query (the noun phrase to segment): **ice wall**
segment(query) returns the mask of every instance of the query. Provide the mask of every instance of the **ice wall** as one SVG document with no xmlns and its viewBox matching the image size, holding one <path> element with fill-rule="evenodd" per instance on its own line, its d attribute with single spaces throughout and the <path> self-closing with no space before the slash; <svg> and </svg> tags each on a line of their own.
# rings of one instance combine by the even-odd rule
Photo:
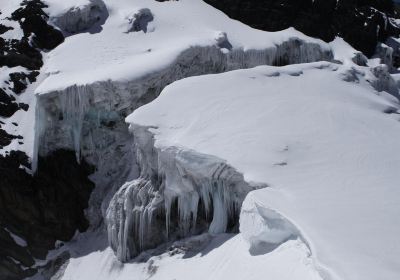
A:
<svg viewBox="0 0 400 280">
<path fill-rule="evenodd" d="M 93 164 L 97 164 L 98 159 L 92 159 L 94 153 L 98 153 L 98 148 L 94 142 L 102 142 L 107 141 L 107 137 L 103 135 L 99 138 L 91 139 L 93 132 L 99 129 L 111 131 L 114 135 L 116 129 L 120 126 L 126 127 L 124 133 L 127 133 L 127 126 L 124 122 L 124 118 L 137 108 L 155 99 L 166 85 L 183 78 L 198 75 L 224 72 L 231 70 L 254 67 L 260 65 L 280 65 L 327 60 L 332 60 L 333 56 L 331 52 L 326 50 L 318 44 L 305 42 L 295 38 L 274 47 L 262 50 L 252 50 L 234 49 L 229 52 L 223 52 L 218 46 L 198 47 L 191 47 L 180 54 L 173 64 L 166 68 L 154 73 L 145 75 L 128 82 L 110 81 L 101 81 L 87 85 L 75 85 L 62 90 L 38 95 L 37 110 L 37 118 L 41 129 L 38 130 L 38 152 L 42 155 L 57 149 L 63 148 L 75 150 L 78 158 L 82 156 L 86 158 Z"/>
<path fill-rule="evenodd" d="M 215 157 L 176 148 L 159 149 L 154 147 L 152 134 L 142 127 L 136 127 L 132 130 L 135 140 L 135 147 L 137 159 L 140 170 L 140 177 L 122 186 L 111 200 L 107 212 L 106 221 L 110 245 L 116 253 L 119 260 L 127 261 L 142 251 L 156 246 L 169 240 L 175 240 L 206 231 L 213 233 L 222 233 L 234 228 L 237 223 L 241 203 L 248 192 L 254 188 L 245 182 L 243 176 L 223 161 Z"/>
</svg>

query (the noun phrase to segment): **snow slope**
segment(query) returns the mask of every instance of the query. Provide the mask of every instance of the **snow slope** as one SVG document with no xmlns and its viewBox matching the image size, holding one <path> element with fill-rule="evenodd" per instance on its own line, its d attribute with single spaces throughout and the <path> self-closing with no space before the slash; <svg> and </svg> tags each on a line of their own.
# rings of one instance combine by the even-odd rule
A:
<svg viewBox="0 0 400 280">
<path fill-rule="evenodd" d="M 329 46 L 320 40 L 310 38 L 293 29 L 289 29 L 281 32 L 265 32 L 253 29 L 237 21 L 231 20 L 221 12 L 199 0 L 187 0 L 162 2 L 142 0 L 109 0 L 104 2 L 108 15 L 106 22 L 96 32 L 85 32 L 68 37 L 63 44 L 50 53 L 45 68 L 49 76 L 36 90 L 37 93 L 45 93 L 66 88 L 72 85 L 83 85 L 101 81 L 130 81 L 167 67 L 176 59 L 179 54 L 193 46 L 216 46 L 224 36 L 224 31 L 232 48 L 247 50 L 258 50 L 271 48 L 293 37 L 318 44 L 324 49 L 329 51 Z M 51 0 L 46 0 L 50 7 L 45 10 L 51 18 L 58 18 L 68 11 L 68 7 L 81 7 L 91 2 L 100 1 L 73 0 L 62 2 Z M 149 9 L 153 15 L 153 20 L 148 23 L 147 32 L 128 32 L 132 16 L 144 8 Z"/>
<path fill-rule="evenodd" d="M 122 264 L 115 260 L 112 250 L 108 248 L 104 251 L 93 252 L 90 256 L 79 258 L 72 258 L 63 276 L 62 280 L 84 280 L 91 279 L 106 280 L 145 279 L 164 280 L 171 279 L 182 280 L 190 278 L 194 280 L 210 279 L 211 280 L 223 279 L 242 280 L 274 279 L 289 280 L 294 279 L 323 280 L 313 268 L 307 247 L 301 241 L 293 240 L 283 245 L 270 254 L 255 256 L 250 255 L 246 243 L 240 235 L 221 235 L 216 237 L 200 252 L 190 257 L 180 254 L 166 253 L 152 258 L 146 263 L 134 263 Z"/>
<path fill-rule="evenodd" d="M 343 81 L 345 70 L 342 66 L 323 62 L 310 64 L 288 66 L 282 68 L 264 67 L 185 79 L 168 86 L 155 101 L 137 110 L 126 119 L 135 126 L 146 126 L 154 134 L 156 147 L 162 149 L 173 146 L 182 149 L 190 149 L 224 159 L 244 175 L 246 180 L 266 183 L 271 187 L 253 192 L 246 199 L 243 205 L 254 205 L 266 209 L 274 209 L 296 226 L 300 234 L 306 241 L 323 276 L 334 279 L 398 279 L 400 272 L 400 263 L 397 257 L 400 252 L 398 240 L 400 225 L 396 221 L 400 213 L 400 191 L 398 187 L 400 162 L 397 150 L 400 133 L 399 116 L 396 112 L 399 108 L 398 101 L 386 92 L 377 93 L 362 76 L 357 73 L 358 83 Z M 242 212 L 241 225 L 246 217 Z M 242 227 L 242 231 L 250 230 Z"/>
</svg>

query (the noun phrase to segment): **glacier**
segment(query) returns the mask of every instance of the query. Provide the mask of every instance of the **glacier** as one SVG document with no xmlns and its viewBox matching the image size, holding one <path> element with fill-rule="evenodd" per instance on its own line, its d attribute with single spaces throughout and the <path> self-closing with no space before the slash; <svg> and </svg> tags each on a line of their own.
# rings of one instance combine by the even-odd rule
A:
<svg viewBox="0 0 400 280">
<path fill-rule="evenodd" d="M 135 140 L 135 149 L 140 172 L 139 178 L 122 186 L 114 196 L 109 205 L 107 212 L 106 221 L 110 245 L 114 250 L 119 260 L 128 261 L 142 251 L 172 240 L 202 233 L 206 230 L 212 234 L 225 233 L 230 227 L 234 227 L 237 222 L 242 201 L 248 192 L 255 188 L 244 181 L 243 176 L 223 161 L 215 157 L 199 154 L 193 151 L 180 150 L 176 148 L 161 149 L 154 149 L 152 135 L 141 128 L 134 128 L 133 132 Z"/>
<path fill-rule="evenodd" d="M 396 279 L 399 266 L 395 256 L 399 248 L 396 243 L 399 224 L 387 221 L 395 219 L 399 210 L 397 183 L 398 179 L 399 158 L 395 152 L 400 131 L 398 111 L 400 107 L 397 97 L 385 91 L 377 91 L 371 84 L 372 73 L 369 68 L 320 62 L 280 67 L 262 66 L 247 70 L 238 70 L 220 74 L 188 78 L 168 86 L 156 100 L 134 111 L 126 120 L 133 125 L 147 128 L 154 136 L 154 146 L 160 150 L 177 147 L 221 158 L 242 174 L 246 182 L 266 182 L 269 187 L 253 191 L 245 198 L 240 216 L 240 235 L 248 241 L 250 253 L 257 256 L 261 253 L 253 248 L 264 248 L 266 254 L 280 244 L 299 239 L 309 248 L 313 265 L 323 279 L 351 279 L 359 277 L 366 279 Z M 349 69 L 357 69 L 353 74 L 357 80 L 349 80 L 347 76 Z M 177 99 L 180 106 L 174 106 Z"/>
<path fill-rule="evenodd" d="M 58 149 L 65 149 L 74 150 L 78 161 L 83 157 L 89 163 L 97 167 L 97 171 L 93 178 L 98 184 L 91 197 L 92 205 L 97 205 L 101 202 L 101 207 L 96 206 L 88 210 L 92 223 L 95 227 L 100 224 L 105 213 L 112 193 L 126 181 L 133 178 L 137 172 L 134 153 L 132 149 L 133 138 L 124 119 L 130 113 L 141 106 L 155 99 L 164 87 L 177 80 L 192 76 L 223 72 L 241 68 L 247 68 L 265 64 L 272 64 L 310 62 L 318 60 L 330 60 L 333 56 L 332 52 L 312 42 L 308 42 L 295 38 L 291 38 L 279 45 L 265 50 L 252 50 L 234 49 L 227 53 L 216 46 L 204 47 L 192 47 L 185 51 L 168 67 L 154 73 L 129 81 L 100 81 L 93 84 L 83 85 L 74 85 L 61 90 L 57 90 L 37 95 L 36 108 L 35 148 L 32 167 L 36 169 L 38 155 L 44 156 Z"/>
<path fill-rule="evenodd" d="M 59 149 L 73 150 L 78 162 L 83 159 L 97 168 L 90 178 L 96 185 L 85 213 L 90 222 L 90 232 L 76 235 L 72 241 L 50 252 L 48 259 L 55 259 L 67 250 L 72 256 L 57 273 L 57 279 L 127 279 L 134 276 L 140 279 L 187 279 L 185 267 L 194 272 L 193 279 L 251 279 L 260 279 L 260 275 L 273 279 L 354 279 L 360 275 L 367 280 L 382 275 L 391 280 L 398 274 L 397 263 L 385 266 L 399 249 L 395 245 L 392 252 L 379 240 L 372 239 L 386 224 L 381 222 L 398 214 L 397 191 L 392 183 L 397 180 L 398 159 L 393 155 L 398 137 L 398 79 L 392 72 L 393 51 L 385 45 L 380 46 L 376 57 L 368 59 L 339 38 L 329 44 L 306 36 L 293 29 L 270 33 L 248 28 L 198 0 L 167 1 L 123 0 L 105 1 L 79 0 L 61 2 L 47 0 L 51 22 L 69 36 L 63 44 L 45 55 L 45 65 L 35 91 L 34 115 L 31 120 L 34 142 L 32 169 L 36 172 L 38 156 L 46 156 Z M 383 236 L 394 244 L 398 228 L 395 223 Z M 379 217 L 378 221 L 369 221 L 366 217 Z M 178 12 L 181 17 L 170 17 Z"/>
</svg>

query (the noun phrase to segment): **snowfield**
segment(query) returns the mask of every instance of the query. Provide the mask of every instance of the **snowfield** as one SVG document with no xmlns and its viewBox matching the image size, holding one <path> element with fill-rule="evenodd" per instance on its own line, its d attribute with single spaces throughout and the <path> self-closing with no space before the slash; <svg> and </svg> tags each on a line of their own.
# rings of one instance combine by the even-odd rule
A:
<svg viewBox="0 0 400 280">
<path fill-rule="evenodd" d="M 291 28 L 281 32 L 265 32 L 253 29 L 237 21 L 233 21 L 221 12 L 199 0 L 170 1 L 162 2 L 142 0 L 129 1 L 125 0 L 104 1 L 108 18 L 103 25 L 89 28 L 82 33 L 66 38 L 65 42 L 49 54 L 46 70 L 49 76 L 37 89 L 36 93 L 45 93 L 66 88 L 72 85 L 83 85 L 101 81 L 113 80 L 118 81 L 130 81 L 160 70 L 167 67 L 184 51 L 192 47 L 216 46 L 220 43 L 224 43 L 225 37 L 229 41 L 223 47 L 231 46 L 236 49 L 255 50 L 274 49 L 276 44 L 280 44 L 290 38 L 296 38 L 321 45 L 324 50 L 329 51 L 329 46 L 320 40 L 310 38 Z M 54 21 L 69 12 L 67 2 L 73 11 L 92 2 L 96 3 L 102 1 L 75 0 L 66 2 L 62 1 L 47 0 L 49 7 L 46 11 Z M 154 19 L 147 23 L 146 32 L 128 32 L 131 27 L 133 15 L 144 9 L 149 9 Z"/>
<path fill-rule="evenodd" d="M 311 64 L 287 66 L 282 68 L 264 67 L 185 79 L 168 86 L 155 101 L 137 110 L 126 119 L 135 126 L 149 127 L 155 138 L 155 145 L 161 149 L 172 146 L 192 150 L 226 159 L 228 163 L 244 174 L 245 180 L 267 183 L 270 187 L 252 192 L 244 202 L 244 209 L 255 208 L 273 209 L 296 226 L 300 235 L 310 247 L 313 257 L 324 277 L 335 279 L 396 279 L 400 272 L 400 265 L 396 257 L 400 250 L 397 240 L 400 227 L 396 220 L 400 212 L 400 191 L 398 187 L 400 158 L 396 152 L 400 135 L 399 113 L 389 114 L 385 112 L 398 110 L 399 105 L 396 99 L 384 92 L 378 93 L 360 76 L 358 83 L 344 82 L 341 66 L 323 62 Z M 252 215 L 243 214 L 242 208 L 241 231 L 246 232 L 259 225 L 245 220 Z M 254 230 L 256 237 L 268 239 L 268 234 L 275 229 L 271 226 L 260 235 L 259 229 Z"/>
<path fill-rule="evenodd" d="M 227 279 L 238 280 L 249 279 L 247 280 L 271 279 L 290 280 L 295 279 L 322 280 L 318 273 L 313 267 L 308 248 L 299 240 L 293 240 L 289 241 L 277 249 L 273 253 L 253 256 L 249 253 L 247 244 L 240 235 L 232 236 L 225 233 L 211 239 L 210 243 L 203 248 L 199 253 L 191 255 L 180 254 L 166 253 L 152 258 L 146 263 L 127 263 L 123 264 L 117 261 L 110 247 L 102 251 L 96 251 L 85 257 L 72 258 L 69 263 L 61 280 L 86 280 L 90 279 L 107 280 L 111 279 L 116 280 L 136 279 L 141 280 L 149 279 L 160 280 L 174 279 L 179 280 L 191 279 L 196 280 L 208 279 L 213 280 L 222 280 Z"/>
</svg>

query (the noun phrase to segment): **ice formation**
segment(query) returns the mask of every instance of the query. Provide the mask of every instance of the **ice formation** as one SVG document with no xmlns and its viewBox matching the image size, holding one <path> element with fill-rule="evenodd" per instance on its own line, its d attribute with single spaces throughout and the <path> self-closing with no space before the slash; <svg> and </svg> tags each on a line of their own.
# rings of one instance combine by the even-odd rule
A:
<svg viewBox="0 0 400 280">
<path fill-rule="evenodd" d="M 102 0 L 90 0 L 83 4 L 69 8 L 65 10 L 58 11 L 55 13 L 50 10 L 50 22 L 59 28 L 68 35 L 70 34 L 74 34 L 85 31 L 97 31 L 92 28 L 102 25 L 108 16 L 108 12 L 106 6 Z M 51 3 L 55 0 L 47 0 L 52 8 L 53 5 L 57 7 L 58 3 Z"/>
<path fill-rule="evenodd" d="M 254 193 L 250 193 L 246 198 L 242 206 L 240 217 L 240 231 L 244 239 L 246 239 L 250 244 L 251 248 L 250 250 L 260 247 L 267 244 L 272 245 L 278 245 L 290 239 L 303 238 L 295 226 L 285 218 L 277 212 L 262 205 L 259 205 L 256 199 L 254 199 Z"/>
<path fill-rule="evenodd" d="M 207 230 L 214 234 L 226 232 L 230 226 L 234 226 L 238 216 L 241 204 L 245 196 L 252 188 L 244 180 L 242 175 L 223 161 L 214 157 L 176 148 L 158 149 L 153 146 L 152 134 L 142 127 L 135 127 L 133 131 L 135 138 L 135 149 L 140 171 L 139 179 L 126 183 L 116 194 L 111 201 L 107 213 L 106 220 L 110 244 L 120 261 L 127 261 L 142 251 L 156 246 L 167 241 L 181 238 Z"/>
<path fill-rule="evenodd" d="M 226 54 L 218 46 L 198 47 L 191 47 L 181 53 L 174 63 L 166 68 L 130 81 L 103 81 L 81 86 L 76 85 L 60 90 L 38 95 L 36 115 L 35 144 L 35 152 L 32 166 L 35 171 L 37 155 L 45 155 L 57 149 L 65 149 L 74 150 L 78 159 L 83 156 L 86 161 L 98 167 L 94 180 L 101 180 L 92 194 L 89 211 L 92 224 L 99 224 L 108 205 L 111 194 L 126 181 L 133 168 L 135 156 L 132 151 L 132 137 L 124 120 L 125 117 L 139 107 L 155 99 L 164 87 L 177 80 L 187 77 L 204 74 L 219 73 L 234 69 L 254 67 L 258 65 L 308 62 L 332 59 L 332 52 L 323 48 L 319 44 L 307 42 L 296 38 L 292 38 L 280 45 L 264 50 L 252 50 L 234 49 Z"/>
<path fill-rule="evenodd" d="M 88 212 L 92 225 L 98 225 L 106 214 L 110 243 L 120 260 L 126 261 L 146 249 L 170 239 L 178 239 L 192 233 L 197 229 L 201 231 L 208 229 L 212 233 L 224 232 L 230 219 L 237 215 L 237 210 L 242 198 L 232 199 L 226 192 L 227 177 L 217 184 L 217 192 L 213 191 L 212 181 L 189 184 L 189 192 L 184 192 L 179 188 L 187 187 L 188 181 L 170 183 L 171 178 L 186 177 L 198 179 L 213 178 L 210 174 L 198 174 L 181 163 L 189 157 L 200 161 L 192 152 L 183 152 L 172 150 L 155 152 L 151 149 L 147 149 L 149 154 L 156 153 L 158 162 L 154 163 L 157 158 L 146 159 L 147 153 L 137 153 L 145 148 L 132 148 L 133 139 L 124 120 L 127 115 L 139 107 L 155 99 L 164 87 L 174 81 L 190 76 L 211 73 L 219 73 L 234 69 L 247 68 L 265 64 L 274 65 L 282 65 L 321 60 L 332 60 L 332 53 L 321 48 L 318 44 L 305 42 L 295 37 L 275 47 L 264 50 L 253 50 L 233 49 L 227 52 L 217 46 L 205 47 L 192 47 L 181 53 L 174 63 L 164 69 L 128 82 L 106 81 L 83 86 L 74 86 L 61 90 L 38 96 L 38 117 L 41 129 L 37 129 L 39 146 L 38 153 L 45 154 L 55 149 L 64 148 L 75 150 L 78 161 L 81 156 L 97 167 L 97 173 L 94 177 L 97 186 L 92 196 Z M 170 221 L 171 212 L 178 208 L 179 220 Z M 161 232 L 151 229 L 160 223 L 165 224 L 165 230 Z M 135 161 L 139 157 L 140 176 L 138 180 Z M 174 192 L 170 190 L 172 185 L 181 186 Z M 243 190 L 249 191 L 249 187 L 243 182 Z M 213 167 L 203 168 L 209 172 L 217 168 Z M 112 196 L 122 184 L 123 186 L 112 199 Z M 217 38 L 228 39 L 221 33 Z M 213 220 L 206 220 L 211 213 L 211 208 Z M 198 210 L 199 204 L 207 209 Z M 181 225 L 178 231 L 177 223 Z M 227 176 L 226 171 L 222 173 Z"/>
</svg>

